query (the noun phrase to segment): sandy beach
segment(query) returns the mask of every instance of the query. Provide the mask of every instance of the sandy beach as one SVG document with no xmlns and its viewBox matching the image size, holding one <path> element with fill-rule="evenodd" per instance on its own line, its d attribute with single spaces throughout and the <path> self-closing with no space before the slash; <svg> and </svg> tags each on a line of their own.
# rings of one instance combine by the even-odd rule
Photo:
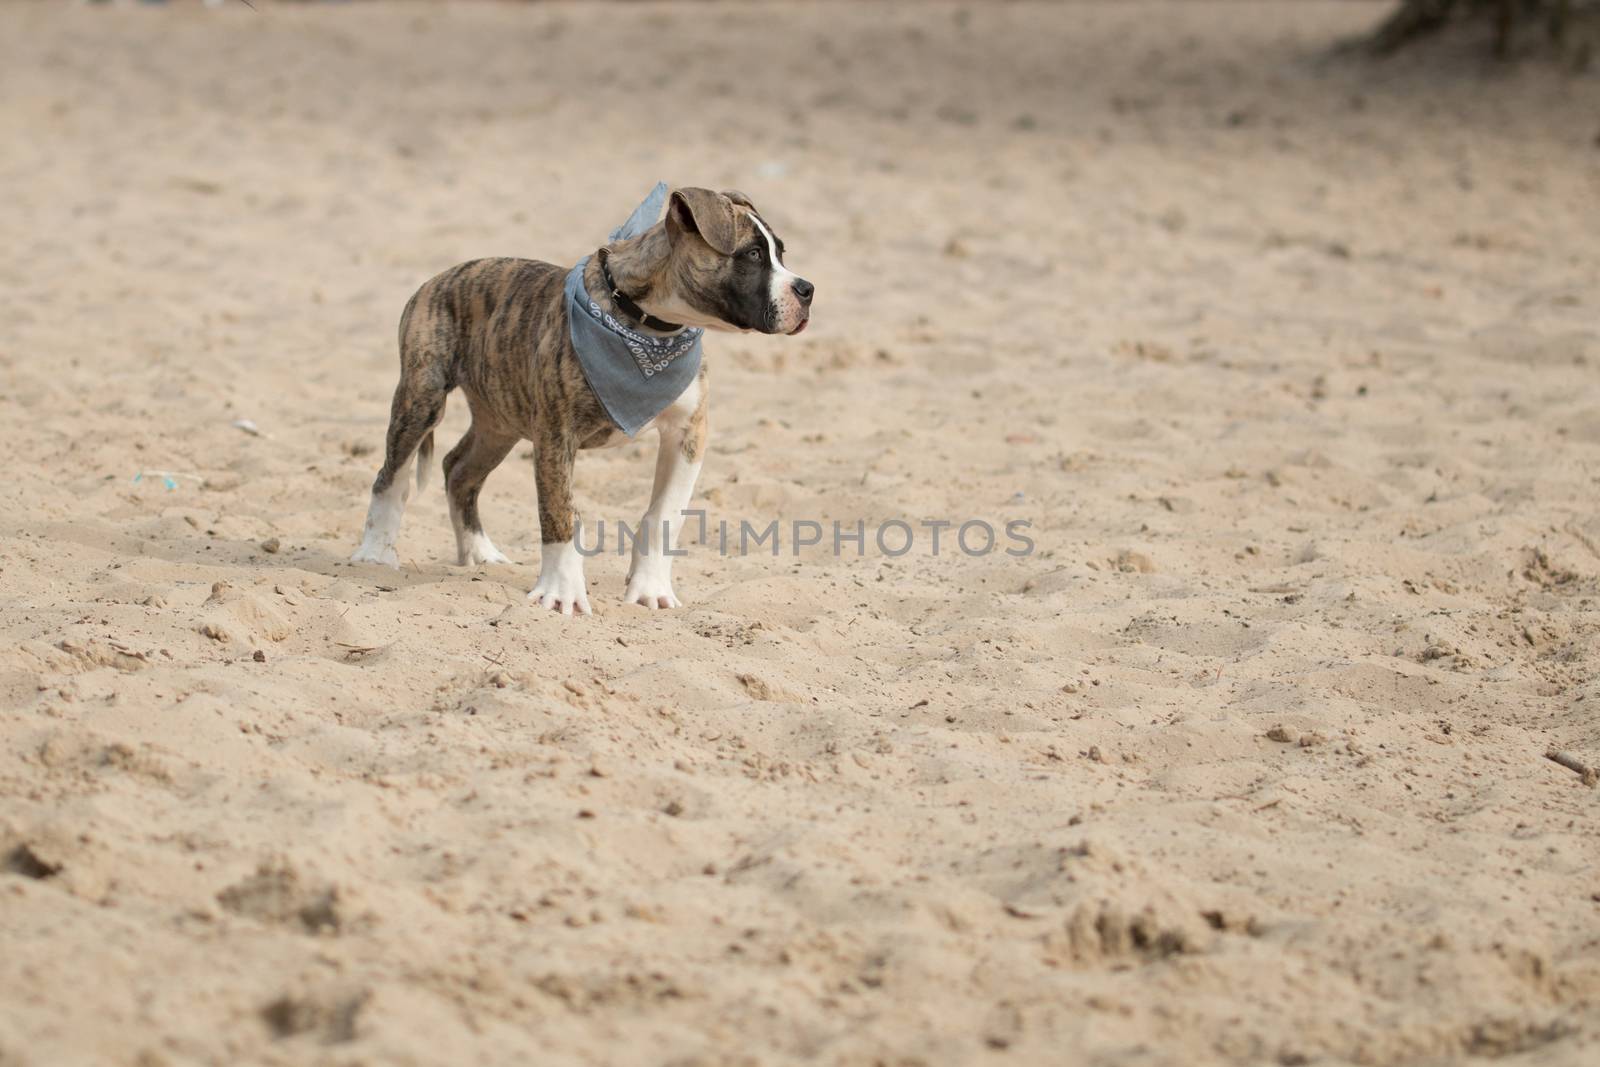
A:
<svg viewBox="0 0 1600 1067">
<path fill-rule="evenodd" d="M 1600 78 L 1533 57 L 1496 65 L 1469 33 L 1379 63 L 1330 51 L 1383 18 L 1383 3 L 405 3 L 0 7 L 0 804 L 0 1065 L 920 1065 L 1593 1064 L 1600 1055 L 1600 790 L 1547 752 L 1600 766 Z M 484 523 L 514 564 L 460 568 L 439 479 L 409 505 L 397 569 L 352 564 L 396 379 L 395 322 L 419 283 L 462 259 L 507 254 L 570 263 L 593 250 L 657 180 L 749 193 L 819 293 L 802 337 L 708 336 L 711 442 L 697 497 L 709 527 L 675 569 L 681 611 L 621 604 L 627 560 L 610 551 L 587 561 L 593 616 L 566 620 L 527 605 L 540 554 L 530 445 L 489 478 Z M 635 522 L 648 499 L 653 441 L 579 457 L 576 501 L 586 519 Z M 737 552 L 738 529 L 778 522 L 781 548 Z M 916 534 L 911 551 L 891 556 L 869 532 L 898 519 Z M 951 550 L 969 520 L 1001 531 L 993 552 Z M 439 434 L 446 451 L 468 424 L 458 395 Z M 796 520 L 827 530 L 821 544 L 793 549 Z M 1033 551 L 1008 555 L 1008 522 L 1023 523 Z M 832 524 L 869 536 L 834 553 Z"/>
</svg>

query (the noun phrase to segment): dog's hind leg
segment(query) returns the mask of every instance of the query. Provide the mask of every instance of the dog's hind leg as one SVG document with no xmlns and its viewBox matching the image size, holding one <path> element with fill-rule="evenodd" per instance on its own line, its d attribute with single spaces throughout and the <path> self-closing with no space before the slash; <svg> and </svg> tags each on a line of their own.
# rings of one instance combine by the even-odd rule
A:
<svg viewBox="0 0 1600 1067">
<path fill-rule="evenodd" d="M 476 419 L 467 432 L 443 460 L 446 493 L 458 548 L 458 563 L 463 566 L 491 563 L 507 563 L 512 562 L 497 549 L 483 530 L 478 508 L 479 493 L 489 473 L 503 461 L 520 439 L 519 435 L 488 429 Z"/>
<path fill-rule="evenodd" d="M 398 567 L 397 541 L 405 507 L 411 493 L 411 474 L 418 450 L 427 441 L 431 446 L 431 434 L 443 416 L 448 388 L 430 366 L 420 366 L 403 374 L 394 396 L 386 440 L 385 462 L 374 482 L 361 545 L 352 557 L 352 562 L 373 562 Z"/>
</svg>

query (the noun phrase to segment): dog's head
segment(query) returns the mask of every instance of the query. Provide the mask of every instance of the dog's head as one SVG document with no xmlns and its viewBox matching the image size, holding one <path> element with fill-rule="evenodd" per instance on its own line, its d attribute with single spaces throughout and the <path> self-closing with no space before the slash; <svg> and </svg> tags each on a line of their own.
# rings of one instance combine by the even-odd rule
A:
<svg viewBox="0 0 1600 1067">
<path fill-rule="evenodd" d="M 638 300 L 653 316 L 715 330 L 797 335 L 808 324 L 814 286 L 788 270 L 783 261 L 784 244 L 745 195 L 735 191 L 717 192 L 700 188 L 682 188 L 672 192 L 664 221 L 641 241 L 641 261 L 634 262 L 629 273 L 647 276 L 647 294 Z"/>
</svg>

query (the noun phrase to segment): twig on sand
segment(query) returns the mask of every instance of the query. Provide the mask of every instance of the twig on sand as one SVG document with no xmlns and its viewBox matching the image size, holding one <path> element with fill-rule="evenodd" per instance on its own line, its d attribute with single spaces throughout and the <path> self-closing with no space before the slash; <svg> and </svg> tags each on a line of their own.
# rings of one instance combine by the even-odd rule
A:
<svg viewBox="0 0 1600 1067">
<path fill-rule="evenodd" d="M 1600 779 L 1600 772 L 1568 753 L 1552 749 L 1545 753 L 1545 758 L 1550 760 L 1580 775 L 1585 785 L 1594 786 Z"/>
<path fill-rule="evenodd" d="M 344 650 L 344 654 L 347 660 L 358 659 L 365 657 L 370 654 L 387 650 L 394 643 L 371 644 L 364 642 L 335 641 L 334 644 Z"/>
<path fill-rule="evenodd" d="M 1569 521 L 1563 528 L 1565 532 L 1581 543 L 1591 554 L 1600 560 L 1600 544 L 1597 544 L 1595 539 L 1584 532 Z"/>
</svg>

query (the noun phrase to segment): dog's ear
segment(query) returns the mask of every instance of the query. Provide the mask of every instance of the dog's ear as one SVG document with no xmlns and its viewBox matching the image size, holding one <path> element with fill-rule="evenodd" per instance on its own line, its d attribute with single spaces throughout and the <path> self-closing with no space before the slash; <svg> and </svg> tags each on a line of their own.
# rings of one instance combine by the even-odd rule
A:
<svg viewBox="0 0 1600 1067">
<path fill-rule="evenodd" d="M 733 204 L 745 207 L 758 214 L 759 212 L 747 195 L 737 190 L 723 190 L 722 195 L 730 200 Z"/>
<path fill-rule="evenodd" d="M 712 248 L 725 255 L 731 255 L 735 249 L 735 220 L 732 202 L 728 197 L 707 189 L 690 187 L 676 190 L 672 193 L 667 215 L 669 232 L 698 234 Z"/>
</svg>

